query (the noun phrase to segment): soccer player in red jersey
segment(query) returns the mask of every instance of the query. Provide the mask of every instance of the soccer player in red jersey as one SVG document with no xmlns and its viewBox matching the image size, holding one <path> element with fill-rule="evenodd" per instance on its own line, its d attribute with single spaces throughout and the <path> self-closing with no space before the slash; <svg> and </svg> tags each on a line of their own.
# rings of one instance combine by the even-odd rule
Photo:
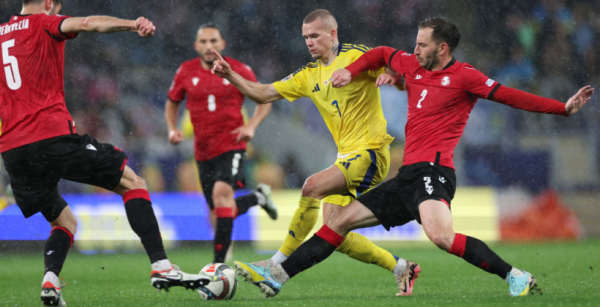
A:
<svg viewBox="0 0 600 307">
<path fill-rule="evenodd" d="M 178 145 L 184 138 L 182 131 L 177 129 L 178 110 L 181 102 L 187 97 L 186 107 L 190 111 L 191 119 L 194 129 L 194 141 L 195 157 L 199 170 L 202 187 L 211 212 L 211 220 L 216 227 L 214 242 L 214 263 L 223 263 L 231 242 L 233 219 L 238 216 L 247 212 L 250 207 L 260 204 L 273 220 L 277 218 L 277 210 L 271 198 L 270 186 L 259 184 L 257 191 L 234 199 L 234 191 L 245 186 L 244 166 L 246 157 L 246 143 L 254 137 L 255 130 L 272 109 L 271 105 L 258 105 L 252 118 L 245 125 L 241 110 L 244 100 L 244 95 L 226 79 L 219 77 L 211 72 L 212 66 L 216 58 L 212 50 L 220 52 L 226 47 L 220 29 L 215 25 L 209 22 L 199 28 L 194 46 L 200 57 L 182 63 L 175 75 L 165 107 L 165 116 L 171 144 Z M 226 57 L 234 70 L 246 79 L 256 82 L 256 78 L 250 67 L 234 59 Z"/>
<path fill-rule="evenodd" d="M 333 75 L 332 82 L 335 87 L 343 87 L 363 71 L 375 69 L 387 65 L 405 78 L 408 95 L 408 120 L 406 126 L 406 144 L 403 164 L 397 176 L 358 198 L 349 205 L 334 212 L 328 224 L 324 226 L 279 266 L 269 269 L 256 268 L 255 273 L 262 277 L 261 290 L 269 296 L 276 295 L 287 280 L 327 258 L 341 243 L 348 232 L 354 229 L 381 224 L 388 229 L 415 220 L 421 223 L 428 238 L 441 249 L 453 254 L 486 271 L 497 275 L 509 283 L 510 296 L 523 296 L 538 290 L 533 275 L 509 265 L 480 240 L 454 232 L 450 205 L 455 193 L 456 183 L 453 162 L 453 152 L 462 134 L 470 113 L 478 98 L 483 98 L 528 111 L 567 116 L 574 114 L 589 101 L 594 90 L 588 86 L 582 88 L 564 104 L 556 100 L 545 98 L 503 86 L 483 74 L 468 64 L 456 61 L 452 54 L 460 39 L 458 28 L 447 19 L 438 17 L 425 20 L 419 26 L 414 55 L 388 47 L 379 47 L 365 53 L 360 59 Z M 392 83 L 396 77 L 387 75 L 379 78 L 377 85 Z"/>
<path fill-rule="evenodd" d="M 5 69 L 0 75 L 0 116 L 2 120 L 2 132 L 0 136 L 0 151 L 10 177 L 14 198 L 26 218 L 40 211 L 53 228 L 44 247 L 45 273 L 43 277 L 41 299 L 45 305 L 65 305 L 58 276 L 62 268 L 76 231 L 77 221 L 68 205 L 58 192 L 57 183 L 61 178 L 102 187 L 115 192 L 123 197 L 127 217 L 132 228 L 139 237 L 150 259 L 152 269 L 151 284 L 158 289 L 179 286 L 195 289 L 209 283 L 208 279 L 198 274 L 186 274 L 170 263 L 165 253 L 158 225 L 144 179 L 136 175 L 127 165 L 127 154 L 113 145 L 100 143 L 90 136 L 76 134 L 75 125 L 66 107 L 64 96 L 64 49 L 66 40 L 74 39 L 79 32 L 92 32 L 109 33 L 121 31 L 137 32 L 142 38 L 154 35 L 155 27 L 148 19 L 141 17 L 136 20 L 124 20 L 106 16 L 74 17 L 58 15 L 62 7 L 62 0 L 23 0 L 22 12 L 13 16 L 8 22 L 0 25 L 1 60 Z"/>
</svg>

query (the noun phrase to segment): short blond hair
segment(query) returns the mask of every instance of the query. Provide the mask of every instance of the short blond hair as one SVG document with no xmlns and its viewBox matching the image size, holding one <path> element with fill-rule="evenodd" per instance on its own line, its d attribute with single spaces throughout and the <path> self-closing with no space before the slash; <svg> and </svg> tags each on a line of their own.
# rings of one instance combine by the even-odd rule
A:
<svg viewBox="0 0 600 307">
<path fill-rule="evenodd" d="M 310 23 L 318 19 L 320 19 L 325 23 L 329 24 L 330 25 L 332 29 L 336 30 L 338 29 L 338 25 L 336 20 L 332 13 L 330 11 L 323 9 L 317 9 L 309 14 L 304 18 L 303 23 Z"/>
</svg>

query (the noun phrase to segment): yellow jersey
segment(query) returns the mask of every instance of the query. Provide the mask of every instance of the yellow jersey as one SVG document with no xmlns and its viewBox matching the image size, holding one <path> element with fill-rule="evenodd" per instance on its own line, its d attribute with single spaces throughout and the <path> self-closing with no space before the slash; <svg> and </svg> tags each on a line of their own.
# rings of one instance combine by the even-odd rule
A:
<svg viewBox="0 0 600 307">
<path fill-rule="evenodd" d="M 382 109 L 379 90 L 375 85 L 376 78 L 384 72 L 384 68 L 374 71 L 368 71 L 356 76 L 350 84 L 342 88 L 334 88 L 331 84 L 332 74 L 336 71 L 344 68 L 356 60 L 370 48 L 363 45 L 345 44 L 339 44 L 337 58 L 328 66 L 323 66 L 319 60 L 306 64 L 300 69 L 280 81 L 273 83 L 276 90 L 285 98 L 291 102 L 301 97 L 310 97 L 320 112 L 336 143 L 339 153 L 346 154 L 359 150 L 379 148 L 392 142 L 393 138 L 387 132 L 387 123 L 384 117 Z"/>
</svg>

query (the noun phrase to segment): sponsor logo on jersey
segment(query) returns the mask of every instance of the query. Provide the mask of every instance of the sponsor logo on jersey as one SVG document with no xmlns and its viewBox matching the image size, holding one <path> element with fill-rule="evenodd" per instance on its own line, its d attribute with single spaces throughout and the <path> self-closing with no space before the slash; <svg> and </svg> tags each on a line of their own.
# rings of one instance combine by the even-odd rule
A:
<svg viewBox="0 0 600 307">
<path fill-rule="evenodd" d="M 450 78 L 448 76 L 444 76 L 442 79 L 441 84 L 444 86 L 448 86 L 450 83 Z"/>
<path fill-rule="evenodd" d="M 490 78 L 490 79 L 487 80 L 485 84 L 489 87 L 490 87 L 494 84 L 495 80 L 494 80 Z"/>
<path fill-rule="evenodd" d="M 196 86 L 199 82 L 199 78 L 197 77 L 193 77 L 195 78 L 192 78 L 193 85 Z"/>
<path fill-rule="evenodd" d="M 414 78 L 417 80 L 421 79 L 423 77 L 419 74 L 416 74 L 418 75 Z"/>
<path fill-rule="evenodd" d="M 317 83 L 312 91 L 313 93 L 316 92 L 320 91 L 320 88 L 318 83 Z"/>
<path fill-rule="evenodd" d="M 344 166 L 347 171 L 350 166 L 352 164 L 349 162 L 343 162 L 341 163 L 343 167 Z"/>
<path fill-rule="evenodd" d="M 291 79 L 293 75 L 291 74 L 289 75 L 280 81 L 282 82 L 286 82 L 286 81 Z"/>
</svg>

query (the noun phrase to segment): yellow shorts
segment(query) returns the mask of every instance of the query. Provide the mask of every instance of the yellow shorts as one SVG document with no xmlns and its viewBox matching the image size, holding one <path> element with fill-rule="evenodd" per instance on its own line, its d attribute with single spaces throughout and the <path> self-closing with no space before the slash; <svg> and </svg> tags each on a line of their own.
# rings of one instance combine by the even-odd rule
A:
<svg viewBox="0 0 600 307">
<path fill-rule="evenodd" d="M 390 166 L 390 160 L 389 144 L 377 149 L 361 150 L 345 155 L 338 154 L 338 158 L 334 164 L 341 170 L 345 177 L 349 194 L 345 195 L 331 195 L 324 198 L 322 203 L 329 203 L 342 206 L 346 206 L 356 198 L 361 195 L 367 192 L 382 182 L 387 176 Z"/>
</svg>

